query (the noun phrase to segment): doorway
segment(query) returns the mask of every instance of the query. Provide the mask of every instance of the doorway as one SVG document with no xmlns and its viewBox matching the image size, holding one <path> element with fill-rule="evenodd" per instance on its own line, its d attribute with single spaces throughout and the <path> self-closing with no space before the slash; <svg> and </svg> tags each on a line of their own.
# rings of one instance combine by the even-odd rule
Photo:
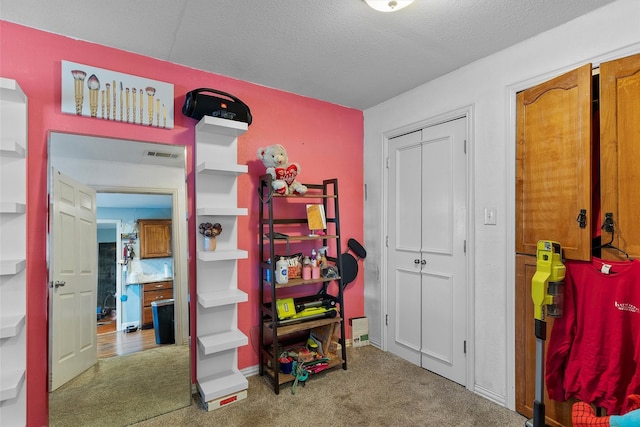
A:
<svg viewBox="0 0 640 427">
<path fill-rule="evenodd" d="M 172 236 L 174 263 L 171 273 L 174 279 L 175 346 L 166 346 L 162 348 L 180 350 L 181 358 L 175 358 L 165 352 L 145 351 L 130 355 L 106 358 L 114 364 L 138 355 L 154 354 L 159 357 L 153 362 L 137 362 L 135 366 L 144 367 L 140 371 L 146 376 L 151 375 L 151 369 L 166 367 L 169 363 L 180 362 L 179 368 L 171 368 L 171 374 L 175 373 L 178 386 L 171 386 L 177 393 L 171 397 L 171 404 L 147 405 L 154 413 L 142 414 L 139 405 L 128 411 L 123 410 L 124 406 L 138 402 L 140 398 L 150 399 L 150 389 L 142 393 L 129 391 L 136 381 L 132 376 L 121 376 L 126 385 L 122 384 L 108 396 L 103 393 L 98 401 L 105 401 L 109 397 L 118 402 L 119 412 L 129 417 L 121 425 L 126 425 L 178 408 L 189 405 L 191 400 L 189 367 L 188 280 L 188 237 L 186 217 L 187 211 L 185 147 L 169 145 L 56 132 L 51 132 L 49 138 L 49 153 L 50 170 L 56 167 L 99 193 L 139 193 L 151 195 L 170 195 L 171 202 Z M 81 405 L 76 398 L 67 403 L 53 397 L 53 392 L 50 396 L 49 414 L 60 414 L 88 412 L 97 417 L 97 411 L 110 411 L 105 416 L 113 416 L 112 405 L 103 405 L 97 408 L 89 403 Z M 92 304 L 85 305 L 91 314 L 92 332 L 95 341 L 97 297 L 93 297 Z M 89 251 L 97 257 L 96 234 L 95 228 L 92 235 L 95 250 Z M 49 316 L 50 326 L 57 323 L 55 316 Z M 122 332 L 115 333 L 119 338 L 133 335 Z M 48 373 L 51 377 L 51 354 Z M 99 384 L 95 378 L 89 384 Z M 155 153 L 170 154 L 160 157 Z M 108 377 L 105 383 L 114 383 Z M 91 374 L 93 370 L 89 369 L 84 372 Z M 51 334 L 50 343 L 56 336 Z M 125 310 L 116 308 L 120 313 Z M 96 287 L 97 279 L 92 284 Z M 99 372 L 100 360 L 97 365 Z"/>
<path fill-rule="evenodd" d="M 121 221 L 116 219 L 103 219 L 97 218 L 98 267 L 98 281 L 96 315 L 98 335 L 122 330 L 122 314 L 120 297 L 121 293 L 121 266 L 118 262 L 118 249 L 121 245 L 120 233 L 121 227 Z"/>
<path fill-rule="evenodd" d="M 387 209 L 388 233 L 386 276 L 387 284 L 387 310 L 386 321 L 388 350 L 419 366 L 466 386 L 468 376 L 467 349 L 468 300 L 467 247 L 468 233 L 467 146 L 468 118 L 463 117 L 421 128 L 390 139 L 388 143 L 389 160 Z"/>
</svg>

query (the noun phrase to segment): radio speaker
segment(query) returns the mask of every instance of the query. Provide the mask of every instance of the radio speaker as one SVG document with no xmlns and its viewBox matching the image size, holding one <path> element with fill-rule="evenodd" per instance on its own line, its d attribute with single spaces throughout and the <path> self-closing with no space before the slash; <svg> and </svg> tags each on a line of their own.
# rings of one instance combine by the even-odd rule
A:
<svg viewBox="0 0 640 427">
<path fill-rule="evenodd" d="M 198 88 L 187 93 L 184 105 L 182 109 L 183 114 L 188 117 L 199 120 L 206 115 L 226 119 L 244 122 L 249 125 L 253 122 L 249 107 L 242 101 L 238 98 L 228 93 L 213 89 L 207 88 Z M 207 92 L 224 96 L 225 98 L 204 94 Z"/>
</svg>

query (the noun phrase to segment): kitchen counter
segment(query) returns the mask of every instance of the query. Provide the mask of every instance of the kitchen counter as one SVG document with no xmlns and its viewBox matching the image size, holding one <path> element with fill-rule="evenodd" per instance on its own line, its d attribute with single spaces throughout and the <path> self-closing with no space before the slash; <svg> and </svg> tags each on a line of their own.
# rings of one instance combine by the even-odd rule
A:
<svg viewBox="0 0 640 427">
<path fill-rule="evenodd" d="M 137 285 L 157 282 L 170 281 L 174 279 L 171 277 L 165 277 L 162 275 L 139 275 L 141 274 L 136 275 L 132 274 L 127 280 L 127 285 Z"/>
</svg>

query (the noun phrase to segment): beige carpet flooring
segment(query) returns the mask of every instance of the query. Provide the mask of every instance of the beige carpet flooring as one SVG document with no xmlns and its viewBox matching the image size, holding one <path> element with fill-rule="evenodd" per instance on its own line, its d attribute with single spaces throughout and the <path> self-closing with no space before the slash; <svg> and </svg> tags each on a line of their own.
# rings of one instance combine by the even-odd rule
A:
<svg viewBox="0 0 640 427">
<path fill-rule="evenodd" d="M 461 386 L 372 346 L 348 349 L 348 371 L 338 368 L 310 377 L 304 387 L 298 387 L 295 395 L 291 393 L 291 385 L 282 386 L 279 396 L 275 394 L 265 377 L 253 376 L 249 378 L 248 398 L 210 412 L 205 411 L 195 396 L 192 406 L 141 422 L 137 426 L 153 427 L 180 426 L 242 426 L 253 427 L 270 426 L 313 427 L 336 426 L 408 426 L 459 427 L 524 427 L 526 419 L 518 414 L 473 393 Z"/>
<path fill-rule="evenodd" d="M 97 364 L 49 395 L 50 427 L 94 426 L 124 426 L 190 405 L 190 393 L 189 346 L 167 345 L 129 355 L 97 360 Z"/>
</svg>

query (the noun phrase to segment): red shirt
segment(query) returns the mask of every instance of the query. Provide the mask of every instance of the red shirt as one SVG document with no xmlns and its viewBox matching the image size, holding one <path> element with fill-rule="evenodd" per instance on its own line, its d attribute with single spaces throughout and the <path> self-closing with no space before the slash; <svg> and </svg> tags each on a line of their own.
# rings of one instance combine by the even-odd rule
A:
<svg viewBox="0 0 640 427">
<path fill-rule="evenodd" d="M 554 400 L 563 401 L 573 398 L 605 408 L 610 416 L 625 413 L 630 409 L 628 395 L 640 393 L 640 261 L 624 262 L 604 261 L 594 257 L 592 262 L 566 261 L 564 316 L 555 320 L 548 345 L 546 365 L 546 381 L 549 397 Z M 611 265 L 610 275 L 601 272 L 602 264 Z"/>
</svg>

